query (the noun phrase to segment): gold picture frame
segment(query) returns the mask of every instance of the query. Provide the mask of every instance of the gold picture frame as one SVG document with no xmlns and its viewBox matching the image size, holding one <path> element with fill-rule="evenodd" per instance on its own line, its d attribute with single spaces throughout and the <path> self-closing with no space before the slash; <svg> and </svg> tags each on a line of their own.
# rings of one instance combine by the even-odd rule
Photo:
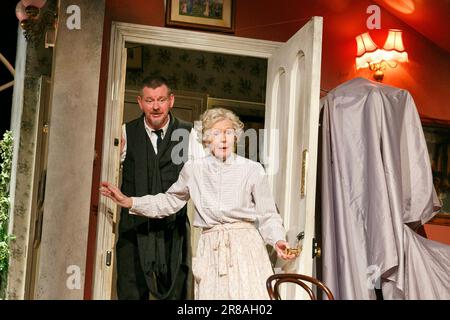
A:
<svg viewBox="0 0 450 320">
<path fill-rule="evenodd" d="M 450 127 L 441 125 L 442 126 L 424 124 L 423 127 L 424 134 L 429 154 L 433 176 L 433 181 L 438 197 L 442 203 L 442 207 L 441 212 L 435 215 L 428 223 L 433 224 L 450 226 L 450 144 Z"/>
<path fill-rule="evenodd" d="M 202 1 L 188 0 L 167 0 L 166 17 L 166 26 L 189 28 L 232 33 L 234 32 L 235 0 L 206 0 Z"/>
</svg>

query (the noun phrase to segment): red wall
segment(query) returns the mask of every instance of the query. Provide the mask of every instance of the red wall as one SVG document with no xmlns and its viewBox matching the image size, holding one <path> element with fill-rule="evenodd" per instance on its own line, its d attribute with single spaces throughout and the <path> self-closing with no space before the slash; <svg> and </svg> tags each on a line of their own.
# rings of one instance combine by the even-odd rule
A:
<svg viewBox="0 0 450 320">
<path fill-rule="evenodd" d="M 355 36 L 364 32 L 368 31 L 375 42 L 379 47 L 383 46 L 389 29 L 393 28 L 403 30 L 403 41 L 409 57 L 409 63 L 401 64 L 395 69 L 386 69 L 383 83 L 406 89 L 412 94 L 421 118 L 428 122 L 432 121 L 450 124 L 450 53 L 445 51 L 385 10 L 381 9 L 381 30 L 367 30 L 366 23 L 367 16 L 365 9 L 374 2 L 366 0 L 319 0 L 315 1 L 281 0 L 277 1 L 267 0 L 258 0 L 257 9 L 253 1 L 237 1 L 236 16 L 236 36 L 247 37 L 278 41 L 286 41 L 312 16 L 323 16 L 323 31 L 321 85 L 322 89 L 329 90 L 350 79 L 360 76 L 372 79 L 369 69 L 355 70 L 355 57 L 356 49 Z M 433 240 L 450 244 L 450 226 L 425 225 L 426 236 Z M 433 24 L 431 16 L 429 20 Z"/>
<path fill-rule="evenodd" d="M 364 32 L 368 31 L 377 45 L 382 48 L 389 28 L 397 28 L 403 30 L 404 43 L 409 55 L 409 63 L 400 65 L 395 69 L 388 68 L 385 73 L 384 83 L 409 90 L 414 98 L 421 117 L 440 120 L 450 124 L 450 53 L 437 46 L 385 10 L 381 9 L 381 30 L 367 30 L 366 23 L 367 16 L 366 11 L 367 7 L 373 3 L 367 0 L 356 1 L 346 0 L 323 0 L 309 1 L 287 0 L 274 1 L 270 0 L 258 0 L 257 10 L 253 1 L 237 1 L 236 17 L 236 35 L 246 37 L 256 38 L 279 41 L 285 41 L 292 35 L 312 16 L 322 16 L 324 20 L 321 82 L 322 88 L 328 90 L 333 88 L 349 79 L 360 76 L 371 78 L 369 69 L 355 70 L 355 57 L 356 49 L 355 36 Z M 431 16 L 429 22 L 433 23 Z"/>
<path fill-rule="evenodd" d="M 426 224 L 424 227 L 426 235 L 426 237 L 435 241 L 436 241 L 450 245 L 450 226 L 439 225 L 431 224 Z"/>
<path fill-rule="evenodd" d="M 355 38 L 358 34 L 368 31 L 378 46 L 382 47 L 390 28 L 403 29 L 404 43 L 409 55 L 409 63 L 401 64 L 395 69 L 386 70 L 383 82 L 409 90 L 414 98 L 419 112 L 423 118 L 438 120 L 450 123 L 450 108 L 448 104 L 450 100 L 450 54 L 433 43 L 385 10 L 381 9 L 381 30 L 368 30 L 366 26 L 366 8 L 374 2 L 367 0 L 281 0 L 277 1 L 269 0 L 248 1 L 244 0 L 236 0 L 236 27 L 235 36 L 278 41 L 286 41 L 313 16 L 322 16 L 324 20 L 321 84 L 323 89 L 329 90 L 350 79 L 359 76 L 371 78 L 369 69 L 356 70 L 355 65 L 356 42 Z M 164 6 L 163 1 L 134 0 L 130 1 L 118 0 L 107 0 L 105 22 L 105 50 L 109 49 L 109 31 L 111 21 L 119 21 L 156 26 L 164 26 Z"/>
</svg>

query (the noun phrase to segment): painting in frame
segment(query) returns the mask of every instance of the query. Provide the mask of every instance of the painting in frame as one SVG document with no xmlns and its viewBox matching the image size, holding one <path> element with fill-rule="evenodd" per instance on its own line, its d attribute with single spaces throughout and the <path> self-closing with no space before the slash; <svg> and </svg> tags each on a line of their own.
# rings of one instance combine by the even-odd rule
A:
<svg viewBox="0 0 450 320">
<path fill-rule="evenodd" d="M 235 0 L 166 0 L 166 26 L 189 28 L 232 33 L 234 32 L 234 20 Z"/>
<path fill-rule="evenodd" d="M 433 218 L 428 222 L 432 224 L 445 225 L 450 225 L 450 127 L 441 125 L 428 125 L 424 124 L 423 129 L 430 159 L 433 177 L 433 181 L 437 195 L 442 204 L 441 211 Z"/>
</svg>

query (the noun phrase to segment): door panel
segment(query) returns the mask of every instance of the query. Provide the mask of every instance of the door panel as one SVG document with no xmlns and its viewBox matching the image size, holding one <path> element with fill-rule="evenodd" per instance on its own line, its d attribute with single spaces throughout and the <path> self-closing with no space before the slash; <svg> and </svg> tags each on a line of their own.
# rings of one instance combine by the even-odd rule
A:
<svg viewBox="0 0 450 320">
<path fill-rule="evenodd" d="M 279 169 L 286 167 L 286 158 L 281 155 L 286 155 L 287 149 L 287 144 L 283 143 L 272 143 L 270 150 L 270 156 L 277 155 L 281 156 L 272 160 L 274 160 L 267 165 L 268 172 L 275 172 L 278 174 L 270 175 L 274 188 L 284 184 L 286 171 Z M 284 69 L 280 68 L 277 72 L 273 81 L 274 85 L 272 89 L 273 96 L 271 100 L 277 108 L 274 110 L 283 109 L 283 106 L 287 106 L 287 97 L 286 72 Z M 282 128 L 288 121 L 288 112 L 275 112 L 273 118 L 273 126 L 270 128 Z M 284 195 L 281 193 L 274 193 L 275 201 L 282 217 L 285 218 L 285 211 Z M 272 134 L 272 140 L 268 140 L 271 142 L 282 141 L 286 141 L 288 132 L 285 130 L 275 130 Z"/>
</svg>

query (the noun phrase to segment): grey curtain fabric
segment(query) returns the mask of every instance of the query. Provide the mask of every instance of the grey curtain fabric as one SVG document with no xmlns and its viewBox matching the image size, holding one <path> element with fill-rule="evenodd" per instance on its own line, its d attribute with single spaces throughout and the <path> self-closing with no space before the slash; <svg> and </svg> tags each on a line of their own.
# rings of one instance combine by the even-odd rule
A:
<svg viewBox="0 0 450 320">
<path fill-rule="evenodd" d="M 336 299 L 376 299 L 374 287 L 382 288 L 384 299 L 450 299 L 450 247 L 424 238 L 410 229 L 426 222 L 436 213 L 440 206 L 434 190 L 428 152 L 420 120 L 413 100 L 408 91 L 356 77 L 332 90 L 323 100 L 322 153 L 322 213 L 323 281 L 332 291 Z"/>
</svg>

